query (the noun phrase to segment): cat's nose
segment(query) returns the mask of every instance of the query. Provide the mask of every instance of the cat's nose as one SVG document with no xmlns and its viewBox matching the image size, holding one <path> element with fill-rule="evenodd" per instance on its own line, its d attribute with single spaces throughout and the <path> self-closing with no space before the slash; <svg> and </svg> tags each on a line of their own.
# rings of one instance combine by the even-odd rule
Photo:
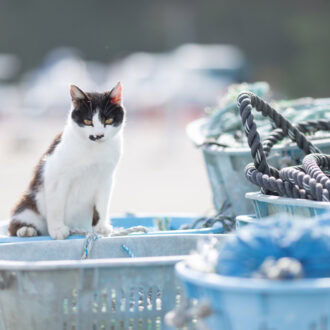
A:
<svg viewBox="0 0 330 330">
<path fill-rule="evenodd" d="M 89 138 L 90 140 L 95 141 L 103 138 L 104 136 L 104 134 L 99 134 L 101 135 L 97 135 L 93 136 L 95 135 L 90 135 Z"/>
<path fill-rule="evenodd" d="M 96 135 L 96 140 L 102 139 L 104 136 L 104 134 L 99 134 L 101 135 Z"/>
</svg>

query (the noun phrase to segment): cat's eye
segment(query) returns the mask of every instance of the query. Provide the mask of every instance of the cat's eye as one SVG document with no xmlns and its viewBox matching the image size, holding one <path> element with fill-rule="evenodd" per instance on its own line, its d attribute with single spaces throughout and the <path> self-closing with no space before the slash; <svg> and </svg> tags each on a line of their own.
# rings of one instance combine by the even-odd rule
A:
<svg viewBox="0 0 330 330">
<path fill-rule="evenodd" d="M 110 119 L 107 119 L 103 122 L 107 125 L 109 125 L 113 123 L 113 118 L 108 118 Z"/>
<path fill-rule="evenodd" d="M 85 119 L 84 122 L 85 125 L 92 126 L 92 121 L 90 120 Z"/>
</svg>

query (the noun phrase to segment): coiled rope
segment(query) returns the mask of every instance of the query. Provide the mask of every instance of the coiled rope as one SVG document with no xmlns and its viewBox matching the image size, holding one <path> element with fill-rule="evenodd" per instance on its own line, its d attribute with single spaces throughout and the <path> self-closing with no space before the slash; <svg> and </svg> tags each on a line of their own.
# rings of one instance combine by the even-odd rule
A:
<svg viewBox="0 0 330 330">
<path fill-rule="evenodd" d="M 242 122 L 254 162 L 246 166 L 245 173 L 247 179 L 254 184 L 258 185 L 264 193 L 269 193 L 292 198 L 298 198 L 322 201 L 329 201 L 330 193 L 330 180 L 328 176 L 330 168 L 330 156 L 325 155 L 307 139 L 304 133 L 314 132 L 320 130 L 330 130 L 330 122 L 326 120 L 313 120 L 304 122 L 294 126 L 278 112 L 262 99 L 252 93 L 244 92 L 238 96 L 238 106 Z M 269 165 L 267 159 L 273 145 L 285 137 L 289 137 L 307 155 L 304 159 L 301 166 L 287 167 L 283 169 L 279 170 Z M 262 144 L 257 128 L 252 111 L 254 109 L 272 120 L 277 128 L 272 133 Z"/>
</svg>

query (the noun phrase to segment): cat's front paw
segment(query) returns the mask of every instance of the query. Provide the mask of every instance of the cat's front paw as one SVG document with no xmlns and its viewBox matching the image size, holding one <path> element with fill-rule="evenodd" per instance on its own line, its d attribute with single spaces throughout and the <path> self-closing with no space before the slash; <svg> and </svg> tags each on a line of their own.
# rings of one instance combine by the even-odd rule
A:
<svg viewBox="0 0 330 330">
<path fill-rule="evenodd" d="M 49 229 L 49 233 L 52 238 L 56 240 L 62 240 L 67 238 L 70 234 L 70 228 L 67 226 L 63 225 L 63 226 L 52 228 Z"/>
<path fill-rule="evenodd" d="M 111 225 L 107 223 L 102 223 L 104 224 L 98 224 L 98 225 L 94 227 L 94 232 L 100 235 L 105 236 L 109 236 L 113 231 L 113 227 Z"/>
</svg>

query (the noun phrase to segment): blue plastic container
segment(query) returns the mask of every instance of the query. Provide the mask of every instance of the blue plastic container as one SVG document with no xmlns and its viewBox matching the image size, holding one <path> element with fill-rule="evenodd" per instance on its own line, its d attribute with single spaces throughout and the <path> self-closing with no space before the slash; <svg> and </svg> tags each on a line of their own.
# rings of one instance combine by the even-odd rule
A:
<svg viewBox="0 0 330 330">
<path fill-rule="evenodd" d="M 218 223 L 214 226 L 209 228 L 202 228 L 179 230 L 181 225 L 189 224 L 193 224 L 199 217 L 191 215 L 165 214 L 150 215 L 145 215 L 131 215 L 115 216 L 111 218 L 111 222 L 114 228 L 127 228 L 140 225 L 145 227 L 149 230 L 147 234 L 142 233 L 130 234 L 133 235 L 157 235 L 200 234 L 220 234 L 224 232 L 223 226 Z M 27 238 L 13 237 L 8 236 L 8 222 L 4 221 L 0 226 L 0 243 L 10 243 L 32 241 L 39 241 L 52 240 L 51 236 L 40 236 Z M 166 218 L 169 220 L 168 230 L 160 231 L 155 229 L 155 219 L 164 219 Z M 85 236 L 75 235 L 73 236 L 69 236 L 68 239 L 80 239 Z"/>
<path fill-rule="evenodd" d="M 251 200 L 253 204 L 256 214 L 256 218 L 261 220 L 262 218 L 270 216 L 277 214 L 287 214 L 289 218 L 306 218 L 310 219 L 310 218 L 324 214 L 330 212 L 330 202 L 325 202 L 313 201 L 302 199 L 289 198 L 269 195 L 265 195 L 259 192 L 250 192 L 245 195 L 246 198 Z"/>
<path fill-rule="evenodd" d="M 330 278 L 279 281 L 221 276 L 216 274 L 207 274 L 189 269 L 185 263 L 181 262 L 176 265 L 176 272 L 183 284 L 189 298 L 208 302 L 212 310 L 212 314 L 204 320 L 209 329 L 234 330 L 326 330 L 330 330 Z"/>
<path fill-rule="evenodd" d="M 35 242 L 23 242 L 11 244 L 0 244 L 0 330 L 7 330 L 65 330 L 90 330 L 94 329 L 121 330 L 144 330 L 153 329 L 170 330 L 162 320 L 167 312 L 186 301 L 181 285 L 175 276 L 174 265 L 179 261 L 184 260 L 191 250 L 196 249 L 197 242 L 206 235 L 188 235 L 134 236 L 103 238 L 97 239 L 94 243 L 87 260 L 80 260 L 84 247 L 84 240 L 63 240 Z M 125 253 L 124 245 L 135 255 L 133 257 Z M 221 243 L 225 235 L 216 235 L 216 239 Z M 185 329 L 194 329 L 194 324 L 186 324 Z"/>
</svg>

